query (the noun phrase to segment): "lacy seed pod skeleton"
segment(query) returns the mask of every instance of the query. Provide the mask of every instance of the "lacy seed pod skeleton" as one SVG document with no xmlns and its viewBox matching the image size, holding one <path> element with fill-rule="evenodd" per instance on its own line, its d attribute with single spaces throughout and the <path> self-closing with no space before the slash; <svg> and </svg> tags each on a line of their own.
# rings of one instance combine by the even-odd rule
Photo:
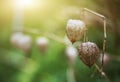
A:
<svg viewBox="0 0 120 82">
<path fill-rule="evenodd" d="M 85 30 L 85 25 L 83 21 L 79 20 L 73 20 L 72 19 L 68 20 L 68 21 L 66 29 L 67 36 L 72 43 L 73 43 L 80 39 L 80 37 L 81 39 L 83 35 Z"/>
<path fill-rule="evenodd" d="M 81 43 L 78 48 L 79 55 L 80 59 L 84 62 L 83 63 L 90 67 L 95 63 L 98 58 L 100 54 L 99 53 L 99 49 L 95 43 L 89 42 L 83 42 L 85 43 Z"/>
</svg>

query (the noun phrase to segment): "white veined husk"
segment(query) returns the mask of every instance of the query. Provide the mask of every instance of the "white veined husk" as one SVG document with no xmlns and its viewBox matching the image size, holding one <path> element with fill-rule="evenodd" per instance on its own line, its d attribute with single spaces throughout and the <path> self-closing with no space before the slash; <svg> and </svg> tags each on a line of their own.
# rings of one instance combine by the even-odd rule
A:
<svg viewBox="0 0 120 82">
<path fill-rule="evenodd" d="M 10 40 L 12 45 L 17 48 L 18 48 L 18 41 L 19 41 L 22 36 L 23 38 L 23 34 L 20 32 L 16 33 L 13 33 Z"/>
<path fill-rule="evenodd" d="M 73 43 L 82 38 L 84 33 L 86 29 L 85 27 L 85 23 L 82 21 L 78 20 L 74 20 L 70 19 L 72 20 L 68 20 L 66 30 L 67 36 L 72 43 Z"/>
<path fill-rule="evenodd" d="M 69 62 L 74 63 L 76 58 L 78 54 L 77 49 L 72 46 L 68 46 L 67 48 L 66 46 L 66 52 L 67 58 L 71 61 Z"/>
<path fill-rule="evenodd" d="M 27 35 L 25 35 L 20 38 L 19 39 L 18 43 L 18 47 L 22 50 L 26 52 L 30 50 L 31 49 L 32 41 L 31 37 Z"/>
<path fill-rule="evenodd" d="M 42 53 L 46 52 L 47 48 L 48 48 L 49 40 L 45 37 L 39 37 L 36 39 L 36 43 L 39 49 Z"/>
</svg>

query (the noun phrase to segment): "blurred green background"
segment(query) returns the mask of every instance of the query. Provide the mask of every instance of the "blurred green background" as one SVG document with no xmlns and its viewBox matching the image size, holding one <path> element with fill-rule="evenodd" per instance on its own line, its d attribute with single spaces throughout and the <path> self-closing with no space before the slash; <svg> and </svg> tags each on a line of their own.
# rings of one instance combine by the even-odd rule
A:
<svg viewBox="0 0 120 82">
<path fill-rule="evenodd" d="M 63 40 L 66 34 L 65 32 L 66 28 L 67 21 L 70 19 L 81 19 L 80 12 L 80 8 L 84 8 L 85 7 L 89 9 L 93 10 L 104 15 L 107 19 L 107 36 L 108 34 L 107 40 L 106 53 L 109 53 L 109 57 L 111 57 L 111 59 L 108 64 L 104 67 L 104 70 L 111 81 L 112 82 L 120 82 L 120 22 L 120 1 L 118 0 L 34 0 L 30 4 L 24 4 L 19 5 L 23 10 L 23 30 L 27 30 L 28 31 L 23 33 L 31 36 L 32 40 L 32 47 L 30 53 L 30 57 L 27 57 L 25 53 L 21 50 L 11 45 L 10 39 L 12 35 L 13 31 L 13 24 L 14 20 L 13 19 L 15 15 L 15 10 L 14 10 L 17 5 L 15 6 L 14 5 L 15 0 L 0 0 L 0 82 L 69 82 L 67 76 L 66 72 L 69 67 L 68 61 L 65 52 L 66 46 L 62 43 L 54 39 L 59 38 Z M 76 82 L 106 82 L 104 78 L 100 76 L 100 74 L 96 71 L 94 66 L 90 68 L 83 64 L 81 60 L 78 57 L 75 62 L 75 78 Z M 90 25 L 88 25 L 88 37 L 89 41 L 95 42 L 99 47 L 101 50 L 102 48 L 103 34 L 103 30 L 102 21 L 100 20 L 96 17 L 92 15 L 87 15 L 88 19 L 86 17 L 86 20 L 90 20 Z M 44 36 L 49 38 L 49 43 L 47 51 L 44 54 L 40 52 L 36 44 L 36 38 L 40 36 Z M 29 29 L 34 29 L 38 30 L 43 33 L 38 34 L 29 32 L 28 33 Z M 48 37 L 48 33 L 53 33 L 56 37 L 49 35 L 53 38 Z M 24 2 L 26 0 L 20 0 Z M 29 2 L 28 3 L 32 0 L 27 0 Z"/>
</svg>

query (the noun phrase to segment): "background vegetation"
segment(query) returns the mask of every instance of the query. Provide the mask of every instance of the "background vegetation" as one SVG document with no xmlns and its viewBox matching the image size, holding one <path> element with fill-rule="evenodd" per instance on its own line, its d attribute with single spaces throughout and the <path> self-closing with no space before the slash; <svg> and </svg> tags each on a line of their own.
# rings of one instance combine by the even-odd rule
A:
<svg viewBox="0 0 120 82">
<path fill-rule="evenodd" d="M 25 53 L 17 48 L 13 47 L 10 42 L 10 39 L 13 32 L 13 25 L 14 9 L 14 5 L 13 7 L 14 0 L 0 0 L 0 82 L 67 82 L 66 70 L 69 67 L 65 51 L 66 46 L 59 42 L 53 39 L 49 38 L 49 46 L 47 52 L 44 54 L 41 53 L 38 48 L 35 42 L 36 38 L 39 36 L 49 36 L 45 33 L 52 33 L 60 38 L 64 39 L 66 26 L 68 19 L 80 19 L 80 8 L 84 8 L 85 7 L 95 11 L 104 15 L 107 19 L 107 33 L 108 37 L 107 40 L 106 53 L 109 53 L 111 59 L 108 64 L 104 67 L 104 70 L 112 82 L 119 82 L 120 80 L 120 22 L 120 10 L 119 12 L 120 6 L 120 1 L 118 0 L 37 0 L 39 1 L 36 5 L 36 6 L 32 8 L 26 7 L 24 9 L 24 29 L 34 29 L 38 30 L 42 32 L 41 34 L 37 34 L 26 32 L 24 33 L 29 35 L 32 37 L 33 41 L 31 52 L 31 57 L 26 57 Z M 106 82 L 104 78 L 101 77 L 99 73 L 95 71 L 95 67 L 90 68 L 83 64 L 79 58 L 77 58 L 75 62 L 75 76 L 76 82 Z M 97 17 L 90 15 L 89 18 L 92 17 L 92 22 L 93 24 L 88 25 L 88 35 L 89 41 L 95 42 L 102 50 L 103 30 L 102 21 L 97 18 Z"/>
</svg>

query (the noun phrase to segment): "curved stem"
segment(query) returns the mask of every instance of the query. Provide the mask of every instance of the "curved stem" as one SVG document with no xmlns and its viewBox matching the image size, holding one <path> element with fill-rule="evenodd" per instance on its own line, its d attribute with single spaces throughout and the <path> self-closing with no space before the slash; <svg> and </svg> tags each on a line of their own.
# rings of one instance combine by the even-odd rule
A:
<svg viewBox="0 0 120 82">
<path fill-rule="evenodd" d="M 104 36 L 103 45 L 102 56 L 102 60 L 101 69 L 103 69 L 104 60 L 104 56 L 106 45 L 106 40 L 107 36 L 106 31 L 106 21 L 104 17 L 103 21 L 104 19 Z"/>
<path fill-rule="evenodd" d="M 104 33 L 103 45 L 102 56 L 101 71 L 103 69 L 104 59 L 103 61 L 104 57 L 104 54 L 106 46 L 106 40 L 107 36 L 106 31 L 106 20 L 105 16 L 102 15 L 89 9 L 85 8 L 83 8 L 84 14 L 85 12 L 86 11 L 95 15 L 99 17 L 103 20 Z M 85 18 L 85 17 L 84 16 L 84 18 Z"/>
</svg>

